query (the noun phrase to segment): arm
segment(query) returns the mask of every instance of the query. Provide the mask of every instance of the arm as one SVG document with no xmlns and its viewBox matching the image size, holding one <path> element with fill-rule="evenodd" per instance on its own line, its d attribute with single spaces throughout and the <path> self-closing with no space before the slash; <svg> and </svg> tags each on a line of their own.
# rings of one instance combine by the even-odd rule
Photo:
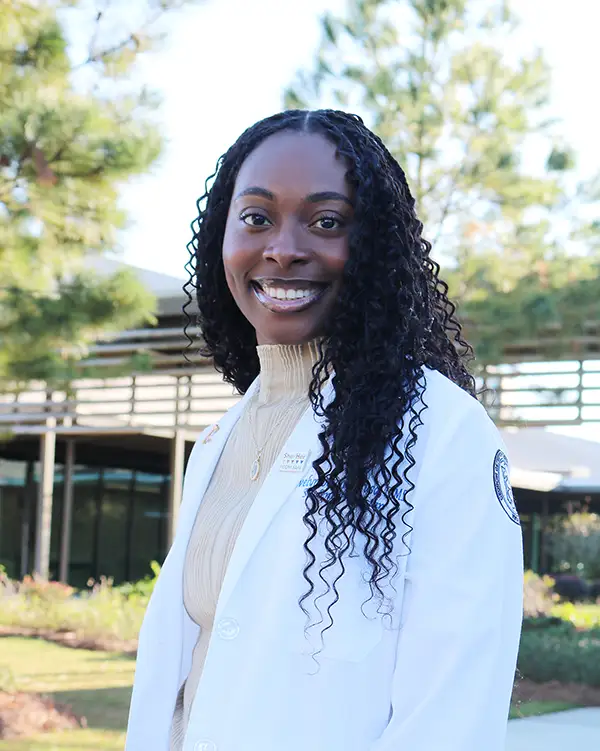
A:
<svg viewBox="0 0 600 751">
<path fill-rule="evenodd" d="M 522 617 L 522 542 L 520 525 L 510 518 L 510 490 L 503 489 L 500 471 L 498 492 L 494 482 L 494 464 L 501 471 L 503 446 L 496 429 L 477 403 L 442 438 L 431 438 L 411 501 L 416 509 L 407 518 L 414 528 L 408 560 L 403 611 L 392 690 L 392 718 L 381 736 L 368 751 L 504 751 L 507 719 L 515 671 Z"/>
</svg>

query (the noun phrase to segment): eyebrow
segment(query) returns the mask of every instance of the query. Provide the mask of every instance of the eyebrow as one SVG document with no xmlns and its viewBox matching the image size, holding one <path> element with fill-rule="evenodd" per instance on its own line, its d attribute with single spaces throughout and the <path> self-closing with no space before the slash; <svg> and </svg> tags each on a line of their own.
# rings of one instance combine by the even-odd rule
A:
<svg viewBox="0 0 600 751">
<path fill-rule="evenodd" d="M 310 194 L 305 199 L 311 203 L 317 203 L 325 201 L 341 201 L 353 207 L 353 202 L 345 195 L 335 191 L 323 191 Z M 275 195 L 270 191 L 259 186 L 252 186 L 243 190 L 237 195 L 235 200 L 251 195 L 261 197 L 271 201 L 275 201 Z"/>
<path fill-rule="evenodd" d="M 316 203 L 330 200 L 331 201 L 341 201 L 346 203 L 351 206 L 353 206 L 352 201 L 345 195 L 335 191 L 323 191 L 308 195 L 307 200 L 312 203 Z"/>
</svg>

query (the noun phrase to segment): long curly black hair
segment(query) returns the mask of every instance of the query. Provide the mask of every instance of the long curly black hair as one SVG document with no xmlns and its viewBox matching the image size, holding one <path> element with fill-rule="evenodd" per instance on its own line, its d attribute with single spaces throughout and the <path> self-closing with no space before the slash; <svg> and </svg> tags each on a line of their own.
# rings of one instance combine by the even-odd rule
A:
<svg viewBox="0 0 600 751">
<path fill-rule="evenodd" d="M 328 623 L 321 635 L 332 626 L 331 608 L 339 599 L 337 583 L 345 572 L 344 557 L 355 550 L 357 536 L 371 571 L 369 582 L 372 598 L 376 591 L 381 603 L 389 601 L 381 587 L 382 581 L 396 571 L 397 518 L 406 527 L 401 542 L 412 529 L 405 516 L 413 509 L 410 499 L 414 448 L 425 404 L 423 366 L 439 371 L 473 396 L 476 385 L 466 366 L 473 353 L 463 338 L 446 285 L 439 277 L 439 267 L 430 257 L 431 244 L 424 237 L 404 172 L 379 138 L 369 130 L 358 116 L 331 110 L 306 111 L 289 110 L 252 125 L 218 161 L 215 173 L 206 182 L 204 194 L 198 201 L 199 216 L 192 222 L 193 236 L 189 249 L 186 315 L 186 332 L 192 322 L 190 311 L 195 296 L 199 312 L 196 321 L 203 333 L 199 352 L 212 360 L 225 379 L 243 394 L 259 373 L 255 331 L 236 306 L 226 282 L 221 252 L 225 227 L 236 176 L 246 157 L 270 135 L 286 130 L 321 134 L 334 144 L 347 166 L 347 179 L 353 191 L 355 215 L 349 234 L 349 254 L 336 307 L 329 321 L 308 393 L 315 412 L 324 419 L 319 438 L 323 453 L 312 463 L 318 480 L 308 491 L 303 521 L 309 531 L 304 547 L 308 558 L 303 573 L 309 589 L 298 601 L 308 619 L 309 614 L 303 603 L 315 590 L 312 572 L 317 559 L 310 545 L 325 523 L 327 559 L 318 572 L 323 582 L 325 570 L 334 567 L 333 600 L 327 609 Z M 335 396 L 327 403 L 323 397 L 323 385 L 331 377 Z"/>
</svg>

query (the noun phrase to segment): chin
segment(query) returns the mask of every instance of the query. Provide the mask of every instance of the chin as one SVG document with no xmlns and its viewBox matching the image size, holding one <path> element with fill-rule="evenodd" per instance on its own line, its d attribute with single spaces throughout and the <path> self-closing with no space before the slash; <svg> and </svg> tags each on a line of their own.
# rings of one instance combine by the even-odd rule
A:
<svg viewBox="0 0 600 751">
<path fill-rule="evenodd" d="M 299 327 L 282 326 L 280 327 L 273 327 L 262 329 L 258 335 L 258 342 L 265 344 L 292 345 L 302 344 L 313 340 L 318 337 L 318 329 Z"/>
</svg>

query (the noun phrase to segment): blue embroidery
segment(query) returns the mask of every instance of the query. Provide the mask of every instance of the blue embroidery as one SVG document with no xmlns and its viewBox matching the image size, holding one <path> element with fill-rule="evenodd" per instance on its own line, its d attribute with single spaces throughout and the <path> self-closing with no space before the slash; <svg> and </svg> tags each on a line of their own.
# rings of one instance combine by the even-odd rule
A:
<svg viewBox="0 0 600 751">
<path fill-rule="evenodd" d="M 509 464 L 506 456 L 502 451 L 498 450 L 494 459 L 493 476 L 495 491 L 498 499 L 502 507 L 508 516 L 515 524 L 520 525 L 520 520 L 514 499 L 510 478 Z"/>
</svg>

